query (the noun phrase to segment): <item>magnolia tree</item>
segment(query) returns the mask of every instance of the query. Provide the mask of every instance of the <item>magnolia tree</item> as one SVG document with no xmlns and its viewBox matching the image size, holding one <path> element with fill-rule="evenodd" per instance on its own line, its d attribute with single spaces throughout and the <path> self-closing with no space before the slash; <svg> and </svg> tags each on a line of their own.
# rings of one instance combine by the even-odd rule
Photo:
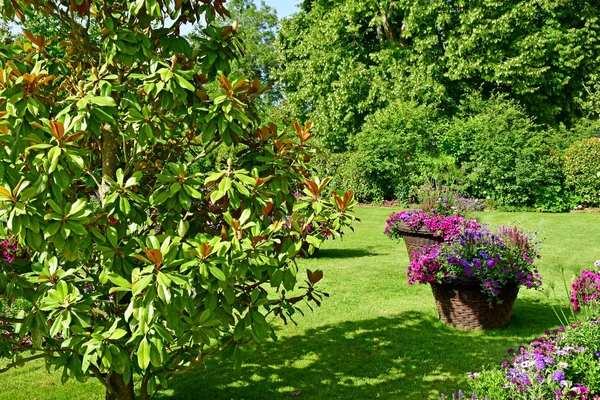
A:
<svg viewBox="0 0 600 400">
<path fill-rule="evenodd" d="M 239 345 L 273 335 L 272 322 L 277 318 L 289 321 L 302 300 L 318 304 L 323 294 L 313 287 L 323 273 L 308 271 L 306 280 L 299 277 L 295 260 L 307 243 L 312 251 L 330 234 L 338 234 L 353 222 L 353 194 L 328 192 L 326 182 L 312 176 L 307 165 L 315 151 L 308 145 L 311 125 L 296 125 L 292 134 L 281 133 L 275 125 L 262 125 L 254 102 L 268 89 L 256 81 L 228 80 L 229 63 L 242 49 L 236 37 L 237 25 L 218 27 L 214 20 L 229 15 L 221 0 L 0 0 L 0 14 L 9 21 L 46 17 L 59 21 L 69 34 L 59 40 L 26 33 L 24 42 L 0 44 L 0 224 L 5 252 L 0 261 L 0 295 L 7 301 L 25 299 L 32 309 L 10 318 L 0 316 L 0 356 L 12 358 L 2 371 L 42 357 L 48 366 L 62 370 L 63 379 L 96 377 L 106 388 L 106 399 L 134 399 L 134 380 L 139 383 L 139 398 L 146 399 L 166 384 L 169 376 L 187 371 L 210 354 L 224 352 L 240 362 Z M 209 154 L 225 145 L 231 155 L 222 168 L 208 173 L 198 167 Z M 205 25 L 198 49 L 193 51 L 179 30 L 186 22 Z M 58 41 L 64 52 L 45 50 Z M 214 94 L 207 87 L 219 88 Z"/>
</svg>

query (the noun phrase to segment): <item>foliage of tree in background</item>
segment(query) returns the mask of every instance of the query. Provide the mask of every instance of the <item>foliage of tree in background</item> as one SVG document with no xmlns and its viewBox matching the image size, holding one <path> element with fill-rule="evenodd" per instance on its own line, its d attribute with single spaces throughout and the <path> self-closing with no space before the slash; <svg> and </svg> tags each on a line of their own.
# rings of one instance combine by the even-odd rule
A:
<svg viewBox="0 0 600 400">
<path fill-rule="evenodd" d="M 564 129 L 550 130 L 534 123 L 516 100 L 509 100 L 504 96 L 493 97 L 484 101 L 478 94 L 465 99 L 461 106 L 460 110 L 439 138 L 439 148 L 441 153 L 452 156 L 462 170 L 462 176 L 458 185 L 461 192 L 470 194 L 477 198 L 489 199 L 494 206 L 506 209 L 523 209 L 530 207 L 547 211 L 564 211 L 569 207 L 562 169 L 561 146 L 573 135 Z"/>
<path fill-rule="evenodd" d="M 337 177 L 333 184 L 350 188 L 358 198 L 366 202 L 380 201 L 385 199 L 409 197 L 412 188 L 425 184 L 423 171 L 436 156 L 436 146 L 437 130 L 441 128 L 435 110 L 409 102 L 398 101 L 368 116 L 362 131 L 357 134 L 350 142 L 350 152 L 339 155 L 328 153 L 324 162 L 327 174 Z M 335 166 L 338 159 L 340 165 Z"/>
<path fill-rule="evenodd" d="M 389 136 L 387 129 L 373 130 L 372 118 L 386 118 L 379 112 L 405 114 L 410 103 L 436 110 L 438 125 L 433 131 L 448 129 L 458 138 L 466 140 L 461 146 L 472 148 L 473 142 L 471 125 L 476 124 L 496 138 L 506 135 L 496 153 L 493 140 L 476 151 L 496 154 L 487 157 L 471 154 L 469 159 L 435 148 L 433 152 L 444 163 L 456 157 L 455 167 L 463 171 L 460 185 L 476 196 L 486 194 L 493 197 L 498 205 L 560 209 L 567 208 L 563 174 L 555 171 L 543 177 L 555 167 L 557 155 L 584 132 L 587 137 L 595 134 L 599 109 L 600 47 L 598 43 L 600 4 L 594 1 L 510 0 L 443 1 L 349 0 L 340 1 L 306 0 L 301 3 L 301 12 L 283 21 L 278 40 L 280 66 L 276 72 L 283 85 L 287 109 L 293 116 L 315 119 L 315 134 L 332 153 L 351 151 L 357 147 L 355 137 L 386 140 Z M 377 158 L 372 155 L 367 158 L 374 169 L 397 169 L 397 174 L 406 175 L 405 167 L 388 163 L 391 158 L 403 159 L 403 151 L 390 149 Z M 502 112 L 494 120 L 488 111 L 497 107 L 497 96 L 503 96 L 511 110 L 517 108 L 521 120 L 528 119 L 527 124 L 514 126 L 511 115 Z M 373 173 L 372 179 L 354 183 L 372 194 L 362 198 L 369 201 L 377 190 L 380 173 Z M 503 157 L 499 149 L 511 141 L 527 147 L 509 157 Z M 476 107 L 467 113 L 463 105 L 476 92 L 489 106 Z M 405 199 L 406 190 L 395 190 L 395 180 L 384 190 L 383 197 Z M 484 186 L 473 174 L 494 174 Z M 430 163 L 425 163 L 415 171 L 413 175 L 428 174 Z M 496 169 L 482 164 L 492 161 L 505 163 Z M 420 157 L 427 160 L 432 154 L 428 148 Z M 482 125 L 498 122 L 502 129 Z M 351 158 L 350 162 L 359 165 L 362 161 Z M 500 115 L 509 119 L 500 123 Z M 527 178 L 529 168 L 535 171 Z M 459 121 L 471 119 L 466 125 Z M 545 136 L 554 138 L 547 143 Z"/>
<path fill-rule="evenodd" d="M 590 138 L 578 141 L 574 143 L 565 151 L 564 160 L 566 179 L 566 185 L 572 192 L 579 204 L 596 207 L 600 206 L 600 162 L 600 139 L 596 138 Z"/>
<path fill-rule="evenodd" d="M 352 221 L 353 193 L 328 192 L 327 181 L 313 177 L 308 164 L 315 154 L 309 143 L 311 124 L 297 125 L 289 135 L 261 121 L 256 103 L 266 89 L 258 80 L 228 79 L 231 62 L 243 49 L 237 38 L 237 23 L 222 25 L 220 17 L 232 18 L 221 0 L 173 1 L 166 0 L 124 1 L 0 1 L 0 13 L 9 21 L 59 21 L 68 35 L 54 39 L 24 31 L 25 40 L 0 45 L 0 233 L 3 239 L 18 240 L 18 260 L 3 259 L 0 271 L 0 297 L 4 300 L 25 299 L 32 307 L 16 317 L 1 316 L 0 356 L 13 358 L 3 371 L 40 358 L 63 372 L 63 380 L 93 376 L 106 386 L 107 399 L 134 399 L 134 377 L 138 377 L 140 398 L 148 398 L 173 375 L 187 371 L 210 354 L 222 352 L 240 362 L 240 345 L 273 335 L 271 324 L 275 317 L 291 320 L 300 301 L 307 300 L 318 305 L 321 294 L 313 285 L 321 279 L 322 272 L 310 272 L 302 285 L 294 260 L 305 244 L 317 248 L 327 235 L 337 234 Z M 203 159 L 225 144 L 231 154 L 223 169 L 203 173 Z M 184 23 L 204 24 L 195 49 L 179 32 Z M 56 40 L 61 52 L 51 51 Z"/>
</svg>

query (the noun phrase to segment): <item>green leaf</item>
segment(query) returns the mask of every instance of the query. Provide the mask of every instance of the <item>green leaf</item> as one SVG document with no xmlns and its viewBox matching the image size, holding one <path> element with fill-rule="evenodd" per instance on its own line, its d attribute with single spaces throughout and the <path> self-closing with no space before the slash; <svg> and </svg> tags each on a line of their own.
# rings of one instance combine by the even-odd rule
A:
<svg viewBox="0 0 600 400">
<path fill-rule="evenodd" d="M 77 222 L 71 221 L 66 221 L 66 226 L 72 231 L 81 236 L 85 236 L 89 235 L 87 230 L 84 226 Z"/>
<path fill-rule="evenodd" d="M 194 92 L 196 89 L 194 86 L 183 77 L 178 74 L 174 74 L 175 77 L 181 87 L 190 91 Z"/>
<path fill-rule="evenodd" d="M 108 280 L 109 280 L 116 285 L 120 287 L 124 287 L 127 288 L 131 287 L 131 283 L 128 280 L 121 276 L 116 274 L 109 274 L 108 276 Z"/>
<path fill-rule="evenodd" d="M 132 295 L 135 296 L 145 289 L 145 288 L 149 286 L 153 279 L 153 275 L 146 275 L 141 278 L 133 285 L 132 290 Z"/>
<path fill-rule="evenodd" d="M 127 331 L 123 329 L 119 328 L 112 333 L 111 334 L 109 337 L 110 340 L 116 340 L 120 339 L 126 335 L 127 335 Z"/>
<path fill-rule="evenodd" d="M 181 184 L 178 182 L 174 182 L 170 187 L 170 192 L 171 196 L 176 195 L 174 194 L 178 193 L 181 188 Z"/>
<path fill-rule="evenodd" d="M 118 247 L 118 236 L 116 228 L 112 226 L 109 226 L 106 230 L 106 235 L 108 239 L 110 244 L 115 248 Z"/>
<path fill-rule="evenodd" d="M 89 98 L 89 102 L 96 105 L 103 107 L 116 107 L 117 105 L 115 101 L 112 97 L 102 96 L 96 96 Z"/>
<path fill-rule="evenodd" d="M 217 267 L 210 264 L 209 269 L 211 273 L 211 274 L 219 280 L 222 281 L 226 281 L 227 279 L 223 271 Z"/>
<path fill-rule="evenodd" d="M 150 355 L 151 351 L 150 346 L 145 336 L 140 342 L 137 352 L 138 364 L 140 368 L 144 371 L 147 369 L 151 361 Z"/>
<path fill-rule="evenodd" d="M 71 216 L 72 215 L 76 214 L 81 211 L 86 207 L 87 203 L 88 202 L 84 199 L 78 199 L 77 201 L 70 206 L 70 210 L 67 215 Z"/>
<path fill-rule="evenodd" d="M 130 201 L 129 203 L 128 199 L 122 196 L 121 198 L 120 196 L 120 209 L 125 215 L 129 215 L 131 210 Z"/>
<path fill-rule="evenodd" d="M 183 185 L 183 187 L 186 193 L 193 198 L 198 199 L 202 199 L 203 197 L 203 196 L 200 192 L 188 185 Z"/>
<path fill-rule="evenodd" d="M 243 338 L 245 331 L 246 328 L 244 320 L 242 318 L 237 324 L 234 330 L 234 340 L 237 341 L 241 340 Z"/>
<path fill-rule="evenodd" d="M 48 152 L 49 166 L 48 173 L 52 173 L 56 168 L 58 164 L 59 159 L 61 152 L 61 148 L 59 147 L 54 147 Z"/>
</svg>

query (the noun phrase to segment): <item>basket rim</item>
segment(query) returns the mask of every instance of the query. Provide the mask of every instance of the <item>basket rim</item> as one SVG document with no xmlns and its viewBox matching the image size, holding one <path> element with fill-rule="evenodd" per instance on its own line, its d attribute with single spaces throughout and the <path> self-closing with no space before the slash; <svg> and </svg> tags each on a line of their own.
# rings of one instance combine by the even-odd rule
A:
<svg viewBox="0 0 600 400">
<path fill-rule="evenodd" d="M 420 227 L 416 228 L 407 224 L 404 221 L 400 220 L 395 225 L 396 228 L 400 231 L 407 233 L 415 233 L 434 236 L 435 233 L 436 232 L 422 225 Z"/>
</svg>

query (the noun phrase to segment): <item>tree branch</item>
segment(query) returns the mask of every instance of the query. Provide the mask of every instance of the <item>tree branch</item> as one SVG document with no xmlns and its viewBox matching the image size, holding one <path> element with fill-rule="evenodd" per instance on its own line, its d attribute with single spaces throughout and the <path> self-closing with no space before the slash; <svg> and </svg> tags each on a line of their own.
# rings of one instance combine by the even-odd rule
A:
<svg viewBox="0 0 600 400">
<path fill-rule="evenodd" d="M 3 322 L 15 323 L 16 324 L 25 322 L 25 319 L 14 318 L 4 317 L 0 316 L 0 321 Z"/>
<path fill-rule="evenodd" d="M 45 354 L 38 354 L 10 363 L 5 367 L 1 369 L 0 370 L 0 374 L 5 372 L 11 369 L 16 366 L 18 366 L 26 362 L 32 361 L 37 359 L 44 358 L 48 355 Z"/>
<path fill-rule="evenodd" d="M 219 351 L 226 346 L 233 342 L 233 338 L 232 338 L 218 346 L 210 351 L 206 353 L 200 352 L 197 358 L 192 361 L 187 367 L 177 370 L 173 371 L 168 375 L 179 375 L 184 374 L 188 372 L 203 359 Z"/>
</svg>

